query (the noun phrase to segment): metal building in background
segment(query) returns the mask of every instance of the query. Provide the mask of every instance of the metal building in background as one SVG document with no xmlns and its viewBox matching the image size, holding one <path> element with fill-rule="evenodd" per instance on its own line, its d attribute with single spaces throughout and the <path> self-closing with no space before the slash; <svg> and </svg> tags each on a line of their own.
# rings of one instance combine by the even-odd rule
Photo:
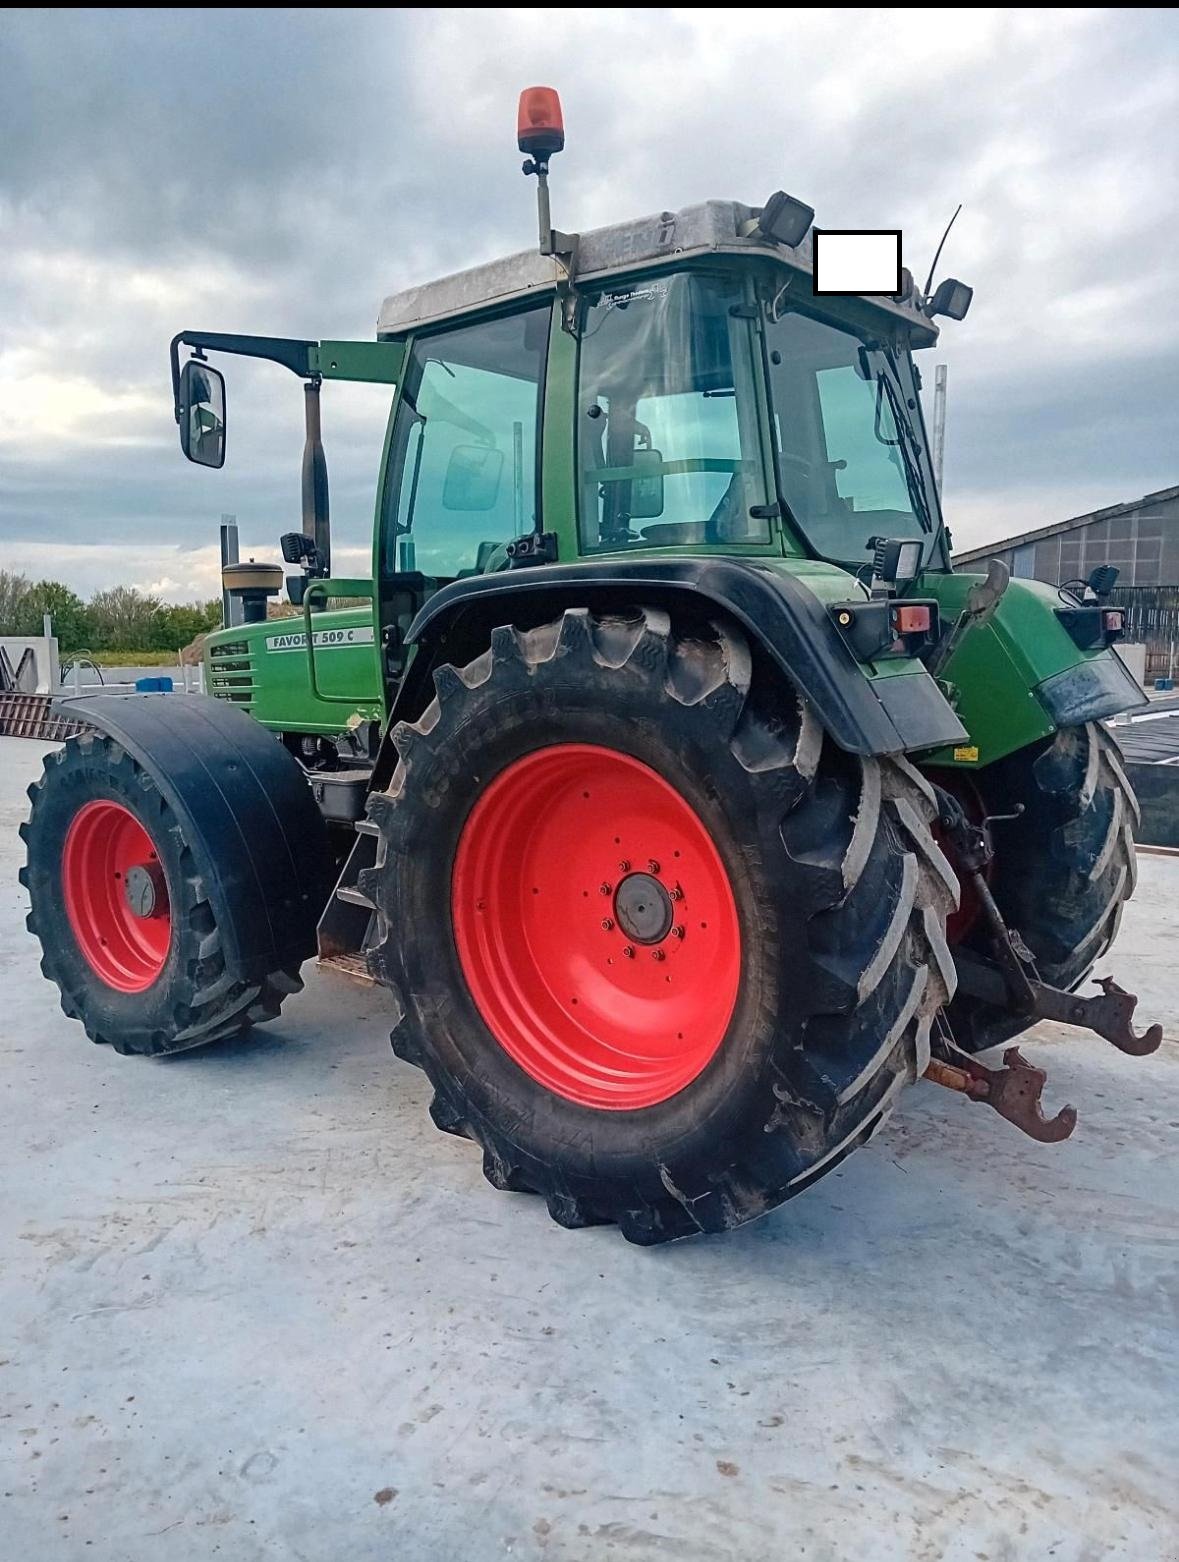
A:
<svg viewBox="0 0 1179 1562">
<path fill-rule="evenodd" d="M 1034 578 L 1053 584 L 1087 578 L 1097 565 L 1114 565 L 1120 575 L 1110 600 L 1127 612 L 1127 640 L 1146 645 L 1146 677 L 1171 676 L 1179 655 L 1179 486 L 1172 486 L 1133 501 L 1091 512 L 985 546 L 956 552 L 953 561 L 956 569 L 983 569 L 990 558 L 1002 560 L 1016 578 Z"/>
<path fill-rule="evenodd" d="M 1179 586 L 1179 486 L 1172 486 L 1136 500 L 1094 511 L 984 546 L 955 552 L 954 568 L 984 567 L 987 560 L 995 557 L 1006 564 L 1015 578 L 1034 578 L 1058 585 L 1071 578 L 1085 578 L 1099 564 L 1113 564 L 1120 570 L 1119 586 Z"/>
</svg>

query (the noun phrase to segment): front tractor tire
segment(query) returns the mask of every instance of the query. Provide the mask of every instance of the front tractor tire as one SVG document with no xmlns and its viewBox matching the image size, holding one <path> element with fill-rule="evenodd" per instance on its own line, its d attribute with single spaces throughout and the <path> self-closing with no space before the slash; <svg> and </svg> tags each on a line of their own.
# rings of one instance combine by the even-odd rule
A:
<svg viewBox="0 0 1179 1562">
<path fill-rule="evenodd" d="M 86 733 L 46 756 L 42 778 L 28 789 L 33 811 L 20 832 L 27 845 L 27 865 L 19 874 L 32 899 L 27 925 L 42 943 L 41 972 L 59 987 L 63 1012 L 81 1022 L 90 1038 L 124 1054 L 157 1055 L 181 1051 L 232 1035 L 277 1016 L 284 998 L 302 987 L 297 968 L 276 968 L 260 980 L 240 981 L 227 966 L 224 943 L 206 874 L 200 872 L 186 825 L 147 768 L 109 737 Z"/>
<path fill-rule="evenodd" d="M 626 1239 L 645 1244 L 735 1227 L 797 1194 L 869 1137 L 928 1059 L 930 1025 L 955 984 L 944 930 L 957 885 L 930 832 L 934 801 L 927 785 L 905 761 L 862 759 L 837 750 L 787 682 L 753 663 L 744 638 L 731 626 L 685 627 L 654 608 L 601 617 L 578 608 L 539 628 L 497 628 L 488 649 L 464 667 L 436 670 L 436 697 L 418 722 L 394 729 L 398 761 L 390 786 L 368 801 L 379 835 L 376 863 L 360 880 L 379 913 L 373 973 L 397 991 L 402 1010 L 392 1047 L 431 1079 L 434 1123 L 481 1145 L 485 1175 L 497 1188 L 541 1193 L 554 1220 L 568 1227 L 616 1221 Z"/>
</svg>

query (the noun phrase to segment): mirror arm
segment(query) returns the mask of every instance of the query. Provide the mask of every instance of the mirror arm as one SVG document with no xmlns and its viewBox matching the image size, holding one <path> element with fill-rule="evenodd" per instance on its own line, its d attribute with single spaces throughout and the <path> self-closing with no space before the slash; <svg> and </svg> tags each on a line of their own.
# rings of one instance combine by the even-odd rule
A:
<svg viewBox="0 0 1179 1562">
<path fill-rule="evenodd" d="M 182 331 L 173 338 L 170 347 L 170 357 L 175 419 L 180 422 L 179 383 L 180 372 L 179 347 L 181 342 L 195 349 L 205 349 L 260 358 L 278 363 L 306 380 L 318 376 L 317 361 L 319 343 L 305 340 L 192 331 Z"/>
</svg>

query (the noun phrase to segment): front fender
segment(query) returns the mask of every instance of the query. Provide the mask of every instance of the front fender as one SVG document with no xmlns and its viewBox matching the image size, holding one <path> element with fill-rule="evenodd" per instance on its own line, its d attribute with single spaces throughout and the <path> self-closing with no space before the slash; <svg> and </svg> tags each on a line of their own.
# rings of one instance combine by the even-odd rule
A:
<svg viewBox="0 0 1179 1562">
<path fill-rule="evenodd" d="M 492 627 L 509 622 L 538 622 L 574 605 L 603 611 L 624 602 L 676 607 L 708 605 L 734 619 L 805 696 L 837 746 L 861 755 L 885 755 L 963 742 L 967 733 L 937 685 L 917 660 L 894 665 L 889 676 L 870 676 L 833 625 L 821 596 L 806 584 L 807 561 L 770 561 L 762 558 L 702 557 L 607 560 L 526 568 L 454 582 L 433 596 L 411 625 L 407 639 L 418 648 L 395 705 L 392 719 L 415 719 L 428 699 L 429 675 L 440 662 L 461 662 L 478 653 Z M 845 590 L 851 580 L 833 569 Z"/>
<path fill-rule="evenodd" d="M 205 697 L 177 694 L 128 694 L 62 699 L 58 707 L 114 739 L 149 773 L 183 825 L 211 900 L 223 940 L 227 966 L 243 981 L 261 980 L 275 971 L 296 966 L 316 952 L 316 923 L 329 889 L 326 829 L 300 766 L 271 733 L 233 706 Z"/>
</svg>

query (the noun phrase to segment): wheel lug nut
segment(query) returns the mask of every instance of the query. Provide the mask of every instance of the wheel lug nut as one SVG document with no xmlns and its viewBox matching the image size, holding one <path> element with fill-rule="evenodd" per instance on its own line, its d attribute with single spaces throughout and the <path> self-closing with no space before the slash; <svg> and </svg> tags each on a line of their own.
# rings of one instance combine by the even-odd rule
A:
<svg viewBox="0 0 1179 1562">
<path fill-rule="evenodd" d="M 660 863 L 655 859 L 653 858 L 648 860 L 648 871 L 652 874 L 658 874 L 660 870 Z"/>
<path fill-rule="evenodd" d="M 600 886 L 599 893 L 604 896 L 609 896 L 612 892 L 612 885 L 607 882 L 603 882 Z"/>
<path fill-rule="evenodd" d="M 674 937 L 681 940 L 685 937 L 685 927 L 682 925 L 677 925 L 673 927 L 672 932 Z"/>
<path fill-rule="evenodd" d="M 624 958 L 629 959 L 635 958 L 634 957 L 635 952 L 633 946 L 628 944 L 623 947 L 622 953 Z"/>
<path fill-rule="evenodd" d="M 629 860 L 624 859 L 618 863 L 618 869 L 620 873 L 625 874 L 630 871 L 630 864 Z"/>
<path fill-rule="evenodd" d="M 678 883 L 669 891 L 669 895 L 672 901 L 680 901 L 683 897 L 683 892 Z"/>
<path fill-rule="evenodd" d="M 657 948 L 652 951 L 652 958 L 656 961 L 663 961 L 666 957 L 664 951 L 661 949 Z"/>
<path fill-rule="evenodd" d="M 613 920 L 607 917 L 602 920 L 601 925 L 602 929 L 607 932 L 612 931 L 615 925 Z"/>
</svg>

